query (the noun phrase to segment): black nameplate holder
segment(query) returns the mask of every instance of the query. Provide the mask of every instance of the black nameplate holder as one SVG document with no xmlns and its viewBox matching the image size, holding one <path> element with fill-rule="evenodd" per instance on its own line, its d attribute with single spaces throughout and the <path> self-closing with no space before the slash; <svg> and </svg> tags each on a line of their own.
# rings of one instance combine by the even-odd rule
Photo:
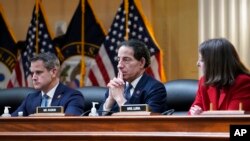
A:
<svg viewBox="0 0 250 141">
<path fill-rule="evenodd" d="M 120 107 L 120 112 L 114 113 L 113 112 L 112 116 L 144 116 L 159 115 L 158 113 L 152 113 L 151 110 L 147 104 L 131 104 L 129 105 L 124 105 Z"/>
<path fill-rule="evenodd" d="M 61 106 L 52 106 L 48 107 L 37 107 L 36 109 L 36 113 L 30 116 L 65 116 L 64 113 L 64 108 Z"/>
<path fill-rule="evenodd" d="M 149 112 L 150 110 L 147 104 L 132 104 L 134 105 L 130 104 L 132 105 L 122 105 L 120 108 L 120 112 Z"/>
<path fill-rule="evenodd" d="M 63 107 L 61 106 L 51 106 L 49 107 L 37 107 L 36 112 L 37 113 L 63 113 Z"/>
</svg>

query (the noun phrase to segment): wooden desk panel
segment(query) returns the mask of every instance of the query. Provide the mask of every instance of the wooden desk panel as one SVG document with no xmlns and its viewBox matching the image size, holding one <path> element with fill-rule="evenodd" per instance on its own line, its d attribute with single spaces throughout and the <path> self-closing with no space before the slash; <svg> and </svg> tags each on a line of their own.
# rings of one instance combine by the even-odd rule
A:
<svg viewBox="0 0 250 141">
<path fill-rule="evenodd" d="M 118 116 L 96 117 L 22 117 L 0 118 L 0 139 L 22 139 L 23 134 L 31 140 L 41 139 L 45 140 L 49 140 L 52 138 L 58 138 L 67 140 L 69 138 L 72 140 L 84 140 L 84 138 L 88 138 L 90 140 L 143 140 L 167 140 L 165 139 L 186 141 L 191 140 L 229 140 L 229 129 L 231 124 L 237 124 L 250 125 L 250 115 L 233 115 L 229 116 L 221 115 L 219 116 L 145 116 L 128 116 L 124 117 Z"/>
<path fill-rule="evenodd" d="M 209 141 L 213 140 L 218 141 L 227 141 L 229 138 L 229 134 L 225 133 L 217 133 L 185 132 L 0 132 L 0 138 L 1 140 L 10 141 L 10 140 L 17 141 L 24 141 L 31 140 L 36 141 L 40 140 L 53 141 L 57 140 L 64 141 L 101 141 L 105 140 L 110 141 L 154 141 L 158 140 L 169 141 Z"/>
<path fill-rule="evenodd" d="M 18 117 L 4 118 L 0 118 L 0 126 L 1 124 L 0 132 L 11 131 L 49 131 L 95 131 L 128 131 L 132 132 L 137 131 L 144 132 L 148 131 L 171 132 L 224 132 L 229 132 L 229 124 L 250 124 L 250 115 L 238 115 L 236 116 L 150 116 L 146 117 L 138 116 L 133 116 L 121 117 L 119 116 L 115 117 L 111 116 L 103 117 Z"/>
</svg>

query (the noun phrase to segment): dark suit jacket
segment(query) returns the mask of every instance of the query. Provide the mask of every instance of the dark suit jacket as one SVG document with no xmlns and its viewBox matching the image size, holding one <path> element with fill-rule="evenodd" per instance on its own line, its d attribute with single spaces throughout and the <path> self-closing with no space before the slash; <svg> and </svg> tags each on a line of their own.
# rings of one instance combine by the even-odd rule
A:
<svg viewBox="0 0 250 141">
<path fill-rule="evenodd" d="M 132 95 L 129 101 L 128 101 L 124 104 L 148 104 L 152 112 L 159 113 L 161 113 L 165 111 L 167 107 L 166 106 L 166 101 L 167 95 L 166 90 L 163 84 L 145 73 L 143 75 L 136 86 Z M 116 102 L 111 110 L 113 112 L 117 112 L 119 111 L 119 107 L 117 103 Z M 99 113 L 101 113 L 103 110 L 103 105 L 107 97 L 108 97 L 108 90 L 105 94 L 105 99 L 99 109 Z"/>
<path fill-rule="evenodd" d="M 81 115 L 84 111 L 83 112 L 84 106 L 84 98 L 82 94 L 78 91 L 70 88 L 60 83 L 59 83 L 58 87 L 57 87 L 54 95 L 52 99 L 51 106 L 63 106 L 64 108 L 65 115 Z M 27 116 L 36 112 L 36 107 L 40 106 L 41 105 L 42 97 L 41 91 L 37 91 L 39 92 L 29 94 L 22 103 L 17 109 L 17 110 L 10 115 L 14 116 L 18 116 L 18 112 L 21 111 L 23 111 L 23 116 Z"/>
<path fill-rule="evenodd" d="M 214 104 L 213 105 L 213 110 L 239 110 L 239 103 L 242 103 L 242 109 L 246 111 L 250 111 L 250 76 L 245 74 L 239 74 L 235 79 L 234 83 L 229 87 L 218 90 L 216 87 L 212 86 L 205 86 L 204 83 L 204 77 L 200 78 L 199 85 L 196 98 L 192 105 L 192 106 L 197 105 L 201 107 L 203 111 L 207 111 L 210 110 L 210 103 Z"/>
</svg>

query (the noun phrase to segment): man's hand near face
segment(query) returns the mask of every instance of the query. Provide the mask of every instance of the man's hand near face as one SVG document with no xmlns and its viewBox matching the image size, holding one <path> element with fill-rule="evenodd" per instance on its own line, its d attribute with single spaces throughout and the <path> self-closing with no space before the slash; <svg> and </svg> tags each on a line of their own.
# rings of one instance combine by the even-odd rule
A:
<svg viewBox="0 0 250 141">
<path fill-rule="evenodd" d="M 107 99 L 106 100 L 105 105 L 105 109 L 111 109 L 111 108 L 115 102 L 116 101 L 119 106 L 122 106 L 126 101 L 125 97 L 124 96 L 124 87 L 125 83 L 123 79 L 123 75 L 121 71 L 119 69 L 118 76 L 114 78 L 111 80 L 110 81 L 107 86 L 109 87 L 109 95 Z"/>
</svg>

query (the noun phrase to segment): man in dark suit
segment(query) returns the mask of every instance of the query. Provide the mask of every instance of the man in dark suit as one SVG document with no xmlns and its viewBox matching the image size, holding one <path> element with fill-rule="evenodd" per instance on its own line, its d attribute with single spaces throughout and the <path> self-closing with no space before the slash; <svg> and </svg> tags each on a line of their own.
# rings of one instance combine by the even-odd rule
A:
<svg viewBox="0 0 250 141">
<path fill-rule="evenodd" d="M 59 82 L 60 64 L 59 60 L 55 54 L 49 53 L 42 53 L 34 56 L 31 60 L 30 73 L 31 71 L 32 82 L 35 89 L 40 90 L 35 93 L 29 94 L 22 103 L 16 110 L 16 111 L 11 114 L 13 116 L 18 116 L 18 112 L 23 112 L 23 116 L 28 116 L 36 112 L 36 107 L 41 106 L 63 106 L 65 115 L 81 115 L 84 111 L 83 112 L 84 106 L 84 98 L 82 94 L 78 91 L 70 88 L 66 86 Z M 41 99 L 45 98 L 45 100 Z"/>
<path fill-rule="evenodd" d="M 125 41 L 121 43 L 118 49 L 118 76 L 112 79 L 107 85 L 109 89 L 105 95 L 106 97 L 103 103 L 100 107 L 99 110 L 102 115 L 106 115 L 108 112 L 107 111 L 118 112 L 120 106 L 127 104 L 148 104 L 148 105 L 152 112 L 157 113 L 163 113 L 166 109 L 166 90 L 163 84 L 145 73 L 145 69 L 150 65 L 150 55 L 149 51 L 144 43 L 137 40 L 128 40 L 130 41 Z M 127 89 L 129 92 L 129 97 L 127 94 Z M 128 90 L 129 85 L 130 87 Z"/>
</svg>

